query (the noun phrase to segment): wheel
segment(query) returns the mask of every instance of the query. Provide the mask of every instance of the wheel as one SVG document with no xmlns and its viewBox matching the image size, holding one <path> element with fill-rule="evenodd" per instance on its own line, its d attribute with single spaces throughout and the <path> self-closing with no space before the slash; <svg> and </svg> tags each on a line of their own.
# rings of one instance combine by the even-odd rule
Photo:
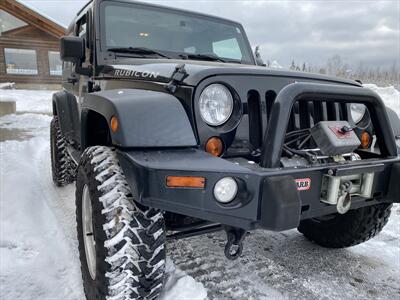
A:
<svg viewBox="0 0 400 300">
<path fill-rule="evenodd" d="M 76 188 L 77 226 L 80 258 L 83 282 L 85 294 L 88 300 L 109 299 L 152 299 L 157 298 L 161 291 L 164 282 L 165 262 L 165 227 L 163 215 L 160 211 L 140 205 L 133 200 L 130 189 L 127 183 L 113 148 L 101 146 L 96 146 L 87 149 L 83 154 L 78 169 Z"/>
<path fill-rule="evenodd" d="M 76 166 L 70 157 L 67 151 L 65 138 L 63 136 L 59 124 L 57 116 L 54 116 L 50 124 L 50 137 L 51 159 L 52 174 L 53 182 L 58 186 L 63 186 L 70 183 L 74 181 L 76 176 Z"/>
<path fill-rule="evenodd" d="M 336 214 L 330 217 L 316 218 L 301 221 L 298 230 L 308 239 L 324 247 L 331 248 L 341 248 L 348 247 L 362 243 L 372 238 L 380 232 L 386 224 L 390 215 L 391 204 L 382 203 L 376 205 L 364 207 L 357 209 L 348 211 L 346 214 Z"/>
</svg>

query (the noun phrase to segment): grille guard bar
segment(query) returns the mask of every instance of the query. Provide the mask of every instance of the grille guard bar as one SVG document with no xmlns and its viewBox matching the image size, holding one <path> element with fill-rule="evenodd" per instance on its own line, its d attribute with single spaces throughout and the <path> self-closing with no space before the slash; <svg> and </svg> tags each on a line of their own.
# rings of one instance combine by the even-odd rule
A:
<svg viewBox="0 0 400 300">
<path fill-rule="evenodd" d="M 385 106 L 379 95 L 367 88 L 328 84 L 308 83 L 301 83 L 297 82 L 287 86 L 280 91 L 272 107 L 271 117 L 264 138 L 263 148 L 260 166 L 266 168 L 278 168 L 280 165 L 281 154 L 288 125 L 292 108 L 296 101 L 313 101 L 347 103 L 362 103 L 368 108 L 373 126 L 376 131 L 377 138 L 380 150 L 382 155 L 388 157 L 397 157 L 397 148 Z"/>
</svg>

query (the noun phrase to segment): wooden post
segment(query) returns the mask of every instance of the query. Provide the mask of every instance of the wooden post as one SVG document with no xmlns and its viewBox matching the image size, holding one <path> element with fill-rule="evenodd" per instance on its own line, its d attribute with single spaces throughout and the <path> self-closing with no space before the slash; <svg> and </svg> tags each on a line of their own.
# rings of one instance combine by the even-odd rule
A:
<svg viewBox="0 0 400 300">
<path fill-rule="evenodd" d="M 0 101 L 0 117 L 5 115 L 10 114 L 16 113 L 16 102 L 12 100 L 10 100 L 2 101 L 4 100 Z"/>
</svg>

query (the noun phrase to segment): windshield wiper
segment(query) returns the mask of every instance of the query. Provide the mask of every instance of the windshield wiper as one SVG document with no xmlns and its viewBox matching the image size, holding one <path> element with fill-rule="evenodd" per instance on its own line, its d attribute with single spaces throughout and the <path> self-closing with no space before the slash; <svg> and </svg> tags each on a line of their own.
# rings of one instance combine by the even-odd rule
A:
<svg viewBox="0 0 400 300">
<path fill-rule="evenodd" d="M 109 48 L 108 51 L 114 52 L 125 53 L 129 53 L 143 55 L 157 55 L 164 58 L 170 59 L 172 58 L 160 52 L 149 48 L 143 47 L 117 47 L 115 48 Z"/>
<path fill-rule="evenodd" d="M 192 54 L 187 53 L 179 55 L 179 56 L 184 59 L 193 59 L 204 60 L 213 61 L 228 62 L 216 55 L 210 54 Z"/>
</svg>

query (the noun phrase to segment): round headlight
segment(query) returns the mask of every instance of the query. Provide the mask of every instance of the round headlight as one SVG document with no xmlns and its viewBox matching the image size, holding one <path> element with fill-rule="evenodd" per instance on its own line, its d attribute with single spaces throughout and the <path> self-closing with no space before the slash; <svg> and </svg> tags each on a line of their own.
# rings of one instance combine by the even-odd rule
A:
<svg viewBox="0 0 400 300">
<path fill-rule="evenodd" d="M 355 103 L 351 103 L 350 105 L 351 117 L 354 123 L 356 124 L 360 122 L 363 118 L 366 112 L 366 108 L 364 104 Z"/>
<path fill-rule="evenodd" d="M 200 114 L 203 120 L 208 124 L 212 126 L 218 126 L 224 124 L 230 117 L 232 113 L 233 109 L 233 98 L 231 93 L 228 88 L 223 85 L 219 84 L 211 84 L 203 90 L 200 96 L 199 102 Z"/>
</svg>

